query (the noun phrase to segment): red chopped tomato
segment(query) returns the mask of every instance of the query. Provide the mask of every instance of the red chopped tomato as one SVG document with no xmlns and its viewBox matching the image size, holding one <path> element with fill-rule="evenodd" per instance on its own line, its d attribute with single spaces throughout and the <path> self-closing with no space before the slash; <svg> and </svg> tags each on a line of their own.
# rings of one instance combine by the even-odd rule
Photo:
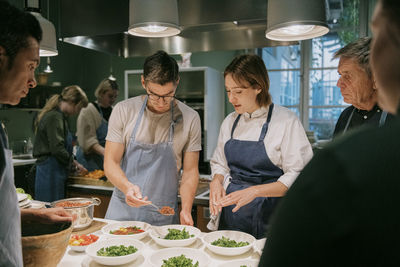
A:
<svg viewBox="0 0 400 267">
<path fill-rule="evenodd" d="M 74 246 L 85 246 L 97 241 L 99 237 L 95 235 L 91 234 L 87 235 L 71 235 L 69 242 L 69 245 Z"/>
</svg>

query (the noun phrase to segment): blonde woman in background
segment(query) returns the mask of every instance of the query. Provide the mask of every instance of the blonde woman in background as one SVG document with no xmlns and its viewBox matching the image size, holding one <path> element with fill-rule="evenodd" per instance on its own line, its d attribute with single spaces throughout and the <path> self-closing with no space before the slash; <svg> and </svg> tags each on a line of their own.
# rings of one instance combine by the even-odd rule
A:
<svg viewBox="0 0 400 267">
<path fill-rule="evenodd" d="M 118 94 L 118 85 L 115 80 L 103 79 L 98 86 L 95 92 L 96 101 L 89 103 L 87 107 L 80 112 L 77 122 L 77 135 L 79 147 L 78 147 L 76 156 L 78 162 L 82 164 L 88 171 L 103 169 L 105 139 L 107 135 L 108 125 L 108 121 L 112 111 L 112 106 L 117 98 Z"/>
<path fill-rule="evenodd" d="M 61 94 L 53 95 L 48 101 L 43 109 L 39 114 L 35 124 L 35 128 L 36 136 L 33 149 L 33 156 L 37 158 L 36 165 L 35 194 L 35 199 L 49 202 L 61 199 L 65 197 L 65 184 L 71 164 L 74 164 L 79 171 L 86 171 L 86 169 L 73 158 L 72 149 L 72 136 L 68 129 L 67 118 L 70 115 L 78 115 L 81 109 L 89 104 L 86 94 L 79 86 L 74 85 L 64 88 Z"/>
</svg>

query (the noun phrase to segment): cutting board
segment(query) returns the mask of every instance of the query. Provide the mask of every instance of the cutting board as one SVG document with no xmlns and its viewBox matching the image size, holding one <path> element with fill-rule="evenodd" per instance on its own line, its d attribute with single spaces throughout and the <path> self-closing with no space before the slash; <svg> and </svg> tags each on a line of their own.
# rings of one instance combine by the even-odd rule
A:
<svg viewBox="0 0 400 267">
<path fill-rule="evenodd" d="M 79 234 L 77 235 L 87 234 L 95 232 L 99 230 L 107 224 L 108 223 L 96 220 L 93 220 L 90 226 L 87 228 L 77 231 L 73 231 L 72 234 Z"/>
<path fill-rule="evenodd" d="M 68 184 L 76 184 L 91 185 L 102 186 L 113 187 L 113 184 L 107 180 L 108 181 L 102 181 L 104 180 L 90 178 L 84 177 L 74 176 L 70 176 L 68 179 Z"/>
</svg>

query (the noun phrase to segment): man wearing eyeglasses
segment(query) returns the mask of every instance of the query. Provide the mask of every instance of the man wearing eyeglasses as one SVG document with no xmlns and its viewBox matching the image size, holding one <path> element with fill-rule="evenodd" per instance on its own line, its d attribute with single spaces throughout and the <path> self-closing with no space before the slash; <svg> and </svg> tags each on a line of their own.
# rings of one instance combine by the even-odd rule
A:
<svg viewBox="0 0 400 267">
<path fill-rule="evenodd" d="M 178 208 L 177 201 L 179 174 L 182 169 L 180 190 L 182 209 L 179 215 L 180 224 L 193 225 L 191 210 L 199 178 L 198 163 L 201 146 L 201 125 L 198 113 L 175 98 L 176 89 L 179 82 L 178 66 L 175 60 L 163 51 L 159 51 L 145 60 L 141 83 L 147 94 L 128 99 L 117 104 L 111 114 L 105 148 L 104 167 L 105 174 L 115 187 L 106 215 L 107 219 L 143 221 L 155 225 L 162 225 L 178 223 Z M 175 210 L 175 216 L 163 216 L 150 202 L 159 207 L 169 206 Z"/>
</svg>

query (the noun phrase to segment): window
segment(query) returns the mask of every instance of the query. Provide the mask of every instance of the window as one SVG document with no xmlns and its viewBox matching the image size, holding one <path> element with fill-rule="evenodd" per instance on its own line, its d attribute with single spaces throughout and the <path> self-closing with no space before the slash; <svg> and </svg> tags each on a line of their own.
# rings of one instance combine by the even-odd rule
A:
<svg viewBox="0 0 400 267">
<path fill-rule="evenodd" d="M 311 40 L 302 41 L 300 45 L 262 48 L 260 53 L 267 67 L 270 79 L 270 91 L 274 103 L 287 107 L 297 114 L 301 120 L 306 130 L 313 131 L 318 139 L 331 139 L 334 127 L 340 114 L 348 104 L 344 103 L 340 90 L 336 85 L 339 77 L 337 71 L 338 59 L 332 59 L 335 52 L 346 44 L 358 38 L 360 0 L 328 0 L 328 22 L 330 26 L 330 33 L 322 37 Z"/>
</svg>

